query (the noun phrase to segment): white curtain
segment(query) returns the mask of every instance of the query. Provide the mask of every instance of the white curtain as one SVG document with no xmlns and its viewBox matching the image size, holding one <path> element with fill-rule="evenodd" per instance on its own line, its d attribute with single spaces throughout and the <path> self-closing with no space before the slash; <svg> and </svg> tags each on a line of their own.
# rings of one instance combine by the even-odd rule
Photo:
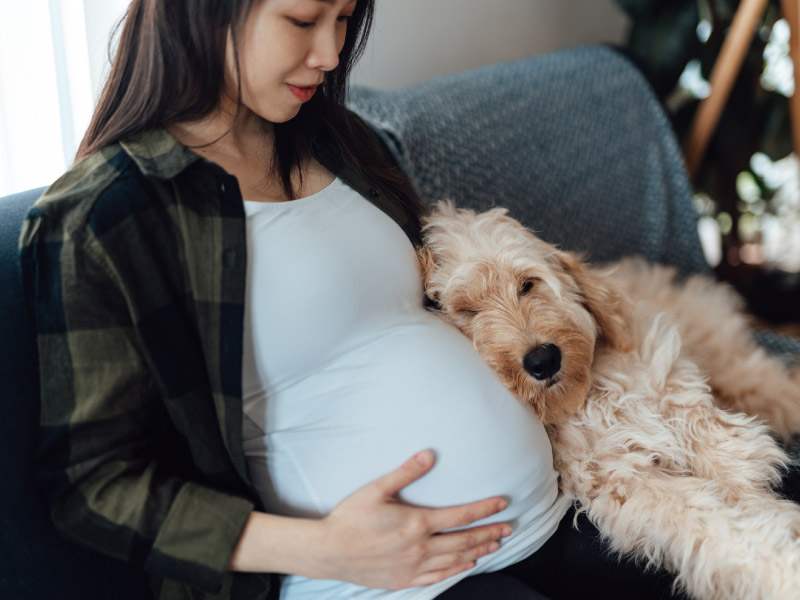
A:
<svg viewBox="0 0 800 600">
<path fill-rule="evenodd" d="M 113 23 L 123 11 L 127 0 L 102 0 L 103 6 L 96 0 L 0 0 L 3 17 L 0 21 L 0 196 L 50 184 L 72 163 L 79 142 L 88 124 L 102 73 L 93 73 L 101 70 L 106 61 L 108 37 Z M 113 20 L 107 17 L 109 4 L 113 5 Z M 96 12 L 101 12 L 105 18 L 98 18 Z"/>
</svg>

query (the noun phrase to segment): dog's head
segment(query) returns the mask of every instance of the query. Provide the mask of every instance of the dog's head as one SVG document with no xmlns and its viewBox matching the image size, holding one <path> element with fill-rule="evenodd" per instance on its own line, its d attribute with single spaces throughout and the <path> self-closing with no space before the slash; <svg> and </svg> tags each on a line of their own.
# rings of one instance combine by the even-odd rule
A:
<svg viewBox="0 0 800 600">
<path fill-rule="evenodd" d="M 631 343 L 623 300 L 603 283 L 601 278 L 584 268 L 576 257 L 541 240 L 499 208 L 480 213 L 439 202 L 435 211 L 426 218 L 423 233 L 424 246 L 419 252 L 427 295 L 438 305 L 445 316 L 471 338 L 477 350 L 514 395 L 531 406 L 544 423 L 554 423 L 565 419 L 582 407 L 590 384 L 590 372 L 596 345 L 602 343 L 620 351 L 629 351 Z"/>
</svg>

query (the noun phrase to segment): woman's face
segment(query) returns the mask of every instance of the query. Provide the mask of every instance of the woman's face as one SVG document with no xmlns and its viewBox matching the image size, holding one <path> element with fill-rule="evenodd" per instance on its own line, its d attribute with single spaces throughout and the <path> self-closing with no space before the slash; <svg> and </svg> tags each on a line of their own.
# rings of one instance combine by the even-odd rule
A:
<svg viewBox="0 0 800 600">
<path fill-rule="evenodd" d="M 256 0 L 251 9 L 239 40 L 239 59 L 242 82 L 242 104 L 265 120 L 276 123 L 288 121 L 297 115 L 303 103 L 312 97 L 317 86 L 323 82 L 325 72 L 335 69 L 339 62 L 339 55 L 344 45 L 348 22 L 356 6 L 356 0 Z M 226 95 L 235 102 L 237 94 L 236 75 L 232 43 L 229 37 L 226 61 Z"/>
</svg>

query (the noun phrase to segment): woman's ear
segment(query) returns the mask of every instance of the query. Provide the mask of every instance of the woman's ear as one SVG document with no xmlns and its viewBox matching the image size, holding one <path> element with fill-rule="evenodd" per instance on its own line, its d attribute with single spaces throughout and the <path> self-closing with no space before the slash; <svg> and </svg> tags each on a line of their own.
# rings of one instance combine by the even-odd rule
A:
<svg viewBox="0 0 800 600">
<path fill-rule="evenodd" d="M 594 317 L 600 329 L 600 337 L 609 347 L 619 352 L 625 353 L 633 350 L 633 340 L 629 324 L 629 306 L 627 300 L 620 295 L 603 281 L 602 276 L 585 268 L 578 259 L 577 255 L 569 252 L 560 251 L 555 255 L 558 261 L 567 273 L 578 285 L 585 306 Z"/>
</svg>

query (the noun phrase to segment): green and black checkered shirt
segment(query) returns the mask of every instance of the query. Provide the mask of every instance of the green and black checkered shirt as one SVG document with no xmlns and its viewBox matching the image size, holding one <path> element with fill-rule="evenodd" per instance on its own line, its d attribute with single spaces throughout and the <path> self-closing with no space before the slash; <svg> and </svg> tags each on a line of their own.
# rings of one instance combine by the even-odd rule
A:
<svg viewBox="0 0 800 600">
<path fill-rule="evenodd" d="M 241 381 L 246 252 L 244 209 L 236 178 L 184 147 L 164 130 L 154 130 L 112 146 L 77 163 L 34 204 L 22 228 L 20 248 L 26 296 L 35 316 L 40 364 L 41 424 L 37 470 L 58 529 L 79 543 L 141 566 L 153 576 L 153 588 L 159 598 L 265 598 L 269 589 L 269 576 L 226 573 L 226 565 L 250 513 L 258 503 L 248 480 L 242 446 Z M 347 183 L 394 218 L 416 243 L 419 227 L 388 196 L 347 166 L 334 171 Z"/>
</svg>

